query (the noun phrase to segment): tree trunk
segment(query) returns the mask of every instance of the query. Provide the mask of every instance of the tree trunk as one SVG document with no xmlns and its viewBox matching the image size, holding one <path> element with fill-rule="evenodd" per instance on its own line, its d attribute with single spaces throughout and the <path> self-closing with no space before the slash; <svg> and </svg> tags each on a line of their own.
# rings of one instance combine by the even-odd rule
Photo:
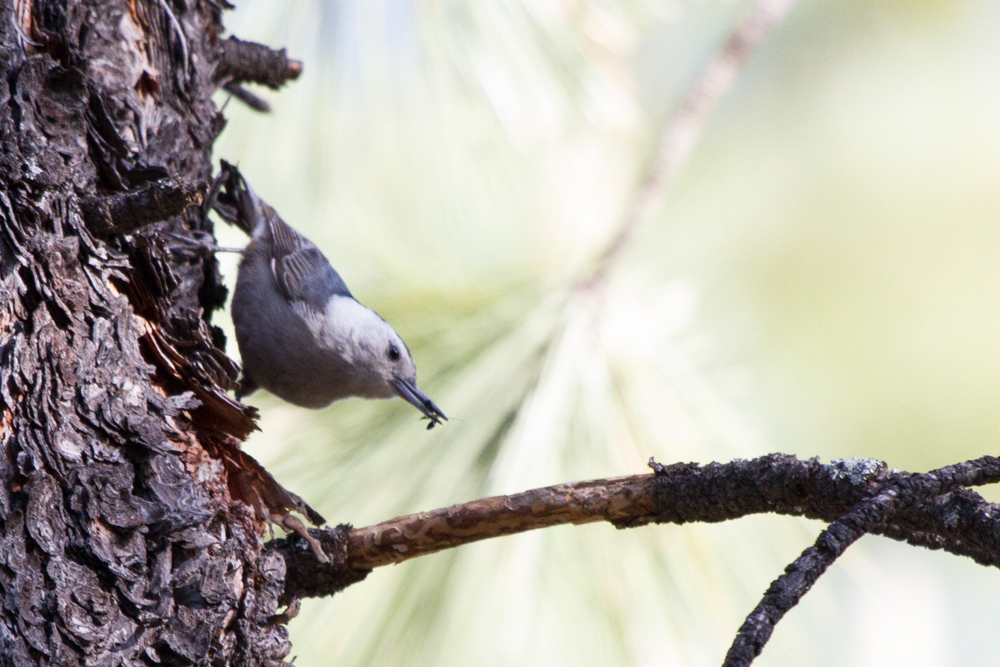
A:
<svg viewBox="0 0 1000 667">
<path fill-rule="evenodd" d="M 282 590 L 284 560 L 262 551 L 268 512 L 289 499 L 272 500 L 254 491 L 255 465 L 239 453 L 238 445 L 254 427 L 253 412 L 226 396 L 239 370 L 223 351 L 223 336 L 209 321 L 227 296 L 209 248 L 212 227 L 197 206 L 211 177 L 210 148 L 225 122 L 209 96 L 220 82 L 216 68 L 223 50 L 220 0 L 0 0 L 0 339 L 0 665 L 224 665 L 279 664 L 290 648 L 284 626 L 269 623 Z"/>
</svg>

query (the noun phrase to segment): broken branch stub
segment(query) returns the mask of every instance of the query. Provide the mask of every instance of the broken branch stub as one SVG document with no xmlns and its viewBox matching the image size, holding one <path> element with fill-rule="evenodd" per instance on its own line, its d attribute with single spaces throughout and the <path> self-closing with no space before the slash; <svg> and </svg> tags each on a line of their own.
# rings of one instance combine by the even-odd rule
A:
<svg viewBox="0 0 1000 667">
<path fill-rule="evenodd" d="M 235 37 L 231 37 L 222 42 L 220 57 L 215 76 L 216 81 L 228 83 L 254 82 L 276 90 L 290 80 L 297 79 L 302 71 L 302 62 L 288 58 L 285 49 L 275 50 L 262 44 L 241 40 Z"/>
<path fill-rule="evenodd" d="M 106 238 L 132 233 L 149 224 L 162 221 L 182 213 L 188 208 L 201 203 L 208 188 L 205 182 L 187 182 L 175 177 L 148 184 L 130 192 L 105 196 L 97 195 L 84 198 L 80 202 L 81 212 L 89 230 L 97 237 Z"/>
</svg>

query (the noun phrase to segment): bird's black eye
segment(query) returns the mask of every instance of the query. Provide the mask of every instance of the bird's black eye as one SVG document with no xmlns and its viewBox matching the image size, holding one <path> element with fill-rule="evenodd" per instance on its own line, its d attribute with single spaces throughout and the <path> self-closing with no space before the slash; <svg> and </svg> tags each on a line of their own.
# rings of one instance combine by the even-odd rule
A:
<svg viewBox="0 0 1000 667">
<path fill-rule="evenodd" d="M 400 357 L 400 352 L 398 348 L 393 344 L 391 344 L 388 349 L 387 354 L 388 358 L 392 361 L 398 361 Z"/>
</svg>

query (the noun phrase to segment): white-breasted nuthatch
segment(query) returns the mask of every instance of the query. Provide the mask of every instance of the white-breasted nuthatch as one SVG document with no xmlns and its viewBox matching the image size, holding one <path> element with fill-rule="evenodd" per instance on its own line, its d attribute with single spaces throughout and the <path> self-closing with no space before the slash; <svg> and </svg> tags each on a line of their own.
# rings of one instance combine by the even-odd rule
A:
<svg viewBox="0 0 1000 667">
<path fill-rule="evenodd" d="M 393 328 L 372 310 L 358 302 L 318 247 L 283 221 L 271 207 L 259 199 L 236 168 L 223 161 L 221 177 L 213 191 L 217 196 L 219 185 L 225 183 L 229 205 L 212 202 L 223 217 L 244 229 L 252 239 L 243 251 L 231 307 L 237 342 L 243 361 L 243 377 L 238 399 L 261 386 L 292 404 L 318 409 L 346 397 L 383 398 L 402 397 L 429 418 L 428 429 L 448 418 L 417 386 L 415 366 L 408 348 Z"/>
</svg>

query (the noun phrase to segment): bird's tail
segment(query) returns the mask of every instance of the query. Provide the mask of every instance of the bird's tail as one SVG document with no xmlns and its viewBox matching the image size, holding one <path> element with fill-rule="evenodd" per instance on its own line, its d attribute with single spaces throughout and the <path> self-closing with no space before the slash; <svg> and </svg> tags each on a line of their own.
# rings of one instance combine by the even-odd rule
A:
<svg viewBox="0 0 1000 667">
<path fill-rule="evenodd" d="M 226 221 L 235 225 L 252 237 L 265 218 L 264 204 L 250 187 L 236 166 L 221 159 L 219 175 L 215 179 L 211 190 L 205 202 L 206 210 L 213 209 Z"/>
</svg>

